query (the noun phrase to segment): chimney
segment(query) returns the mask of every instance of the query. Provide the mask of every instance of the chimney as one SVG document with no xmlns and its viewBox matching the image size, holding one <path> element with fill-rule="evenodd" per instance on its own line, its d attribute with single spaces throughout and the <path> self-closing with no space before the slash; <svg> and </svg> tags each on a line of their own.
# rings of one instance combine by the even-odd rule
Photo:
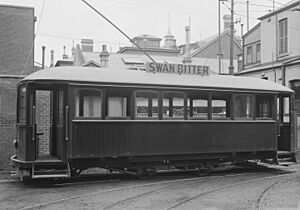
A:
<svg viewBox="0 0 300 210">
<path fill-rule="evenodd" d="M 50 67 L 53 67 L 54 65 L 54 50 L 51 50 L 50 52 L 51 56 Z"/>
<path fill-rule="evenodd" d="M 224 32 L 226 30 L 230 30 L 231 22 L 231 15 L 225 15 L 223 16 L 224 26 Z"/>
<path fill-rule="evenodd" d="M 42 46 L 42 69 L 44 69 L 45 65 L 45 50 L 46 46 Z"/>
<path fill-rule="evenodd" d="M 68 55 L 64 52 L 66 52 L 66 46 L 64 46 L 63 49 L 63 54 L 62 58 L 64 59 L 68 59 Z"/>
<path fill-rule="evenodd" d="M 85 52 L 93 52 L 93 40 L 91 39 L 82 39 L 81 42 L 82 51 Z"/>
<path fill-rule="evenodd" d="M 110 54 L 109 54 L 107 50 L 107 46 L 106 45 L 102 45 L 102 52 L 101 50 L 99 57 L 100 55 L 100 61 L 101 67 L 108 67 L 108 60 L 109 62 L 108 58 Z"/>
<path fill-rule="evenodd" d="M 186 35 L 186 49 L 185 56 L 183 60 L 183 63 L 191 63 L 192 59 L 191 60 L 190 49 L 190 18 L 189 20 L 189 26 L 187 26 L 185 27 Z"/>
</svg>

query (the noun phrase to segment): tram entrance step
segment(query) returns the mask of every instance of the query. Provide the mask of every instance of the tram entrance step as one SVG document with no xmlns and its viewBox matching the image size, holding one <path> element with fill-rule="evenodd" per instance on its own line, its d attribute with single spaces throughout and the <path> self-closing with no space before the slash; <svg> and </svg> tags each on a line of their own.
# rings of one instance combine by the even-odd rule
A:
<svg viewBox="0 0 300 210">
<path fill-rule="evenodd" d="M 32 168 L 32 178 L 59 178 L 70 177 L 70 168 L 68 163 L 62 163 L 54 164 L 56 165 L 50 164 L 48 165 L 44 163 L 42 164 L 34 163 L 33 167 Z"/>
<path fill-rule="evenodd" d="M 278 151 L 277 154 L 277 160 L 278 164 L 284 166 L 288 166 L 294 164 L 295 164 L 295 158 L 293 154 L 294 153 L 292 153 L 288 151 Z"/>
</svg>

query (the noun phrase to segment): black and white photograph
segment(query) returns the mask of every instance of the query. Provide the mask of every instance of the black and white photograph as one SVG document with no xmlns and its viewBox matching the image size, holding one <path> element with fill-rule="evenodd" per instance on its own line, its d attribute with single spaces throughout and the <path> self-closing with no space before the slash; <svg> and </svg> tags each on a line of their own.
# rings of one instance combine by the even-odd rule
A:
<svg viewBox="0 0 300 210">
<path fill-rule="evenodd" d="M 0 210 L 11 210 L 64 209 L 71 210 L 286 210 L 300 210 L 300 0 L 73 0 L 0 0 Z"/>
</svg>

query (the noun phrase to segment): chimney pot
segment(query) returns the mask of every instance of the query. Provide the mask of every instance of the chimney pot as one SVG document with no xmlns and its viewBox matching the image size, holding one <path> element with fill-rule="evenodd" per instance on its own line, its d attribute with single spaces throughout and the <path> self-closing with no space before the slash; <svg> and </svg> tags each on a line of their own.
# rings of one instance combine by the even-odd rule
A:
<svg viewBox="0 0 300 210">
<path fill-rule="evenodd" d="M 63 49 L 63 54 L 62 58 L 64 59 L 68 59 L 68 55 L 66 53 L 66 46 L 64 46 Z"/>
<path fill-rule="evenodd" d="M 44 68 L 45 64 L 44 66 L 45 58 L 45 50 L 46 46 L 42 46 L 42 69 L 44 69 Z"/>
<path fill-rule="evenodd" d="M 93 43 L 94 43 L 92 39 L 82 39 L 81 42 L 82 51 L 85 52 L 93 52 Z"/>
<path fill-rule="evenodd" d="M 228 29 L 229 30 L 230 29 L 231 21 L 231 15 L 225 15 L 223 16 L 224 26 L 224 31 Z"/>
<path fill-rule="evenodd" d="M 107 50 L 107 46 L 106 45 L 102 45 L 102 52 L 100 52 L 100 63 L 102 67 L 108 67 L 108 60 L 109 62 L 108 58 L 110 54 L 109 53 Z"/>
<path fill-rule="evenodd" d="M 107 50 L 107 46 L 106 45 L 102 45 L 102 52 L 106 52 Z"/>
<path fill-rule="evenodd" d="M 53 67 L 54 65 L 54 50 L 51 50 L 50 52 L 51 56 L 51 60 L 50 67 Z"/>
</svg>

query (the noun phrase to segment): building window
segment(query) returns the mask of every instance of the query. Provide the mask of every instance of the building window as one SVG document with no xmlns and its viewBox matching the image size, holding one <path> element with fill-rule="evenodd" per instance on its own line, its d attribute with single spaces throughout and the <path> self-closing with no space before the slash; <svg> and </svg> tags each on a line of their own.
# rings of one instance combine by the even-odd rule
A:
<svg viewBox="0 0 300 210">
<path fill-rule="evenodd" d="M 261 44 L 260 43 L 256 45 L 256 62 L 260 62 L 261 60 Z"/>
<path fill-rule="evenodd" d="M 154 92 L 146 91 L 138 91 L 136 94 L 136 118 L 149 118 L 154 119 L 152 118 L 158 119 L 158 93 Z"/>
<path fill-rule="evenodd" d="M 169 92 L 163 94 L 163 110 L 162 108 L 163 114 L 163 118 L 166 119 L 172 119 L 170 118 L 177 119 L 184 119 L 184 97 L 183 93 Z"/>
<path fill-rule="evenodd" d="M 252 100 L 252 96 L 248 95 L 237 95 L 236 97 L 235 95 L 234 111 L 234 115 L 235 119 L 253 119 L 253 111 Z"/>
<path fill-rule="evenodd" d="M 286 54 L 288 51 L 288 34 L 287 19 L 283 19 L 279 21 L 279 55 Z"/>
<path fill-rule="evenodd" d="M 97 118 L 101 117 L 101 91 L 97 90 L 79 90 L 76 95 L 76 117 L 88 117 Z"/>
<path fill-rule="evenodd" d="M 247 49 L 246 54 L 246 64 L 250 64 L 253 63 L 253 48 L 254 47 L 250 46 L 245 49 Z"/>
</svg>

